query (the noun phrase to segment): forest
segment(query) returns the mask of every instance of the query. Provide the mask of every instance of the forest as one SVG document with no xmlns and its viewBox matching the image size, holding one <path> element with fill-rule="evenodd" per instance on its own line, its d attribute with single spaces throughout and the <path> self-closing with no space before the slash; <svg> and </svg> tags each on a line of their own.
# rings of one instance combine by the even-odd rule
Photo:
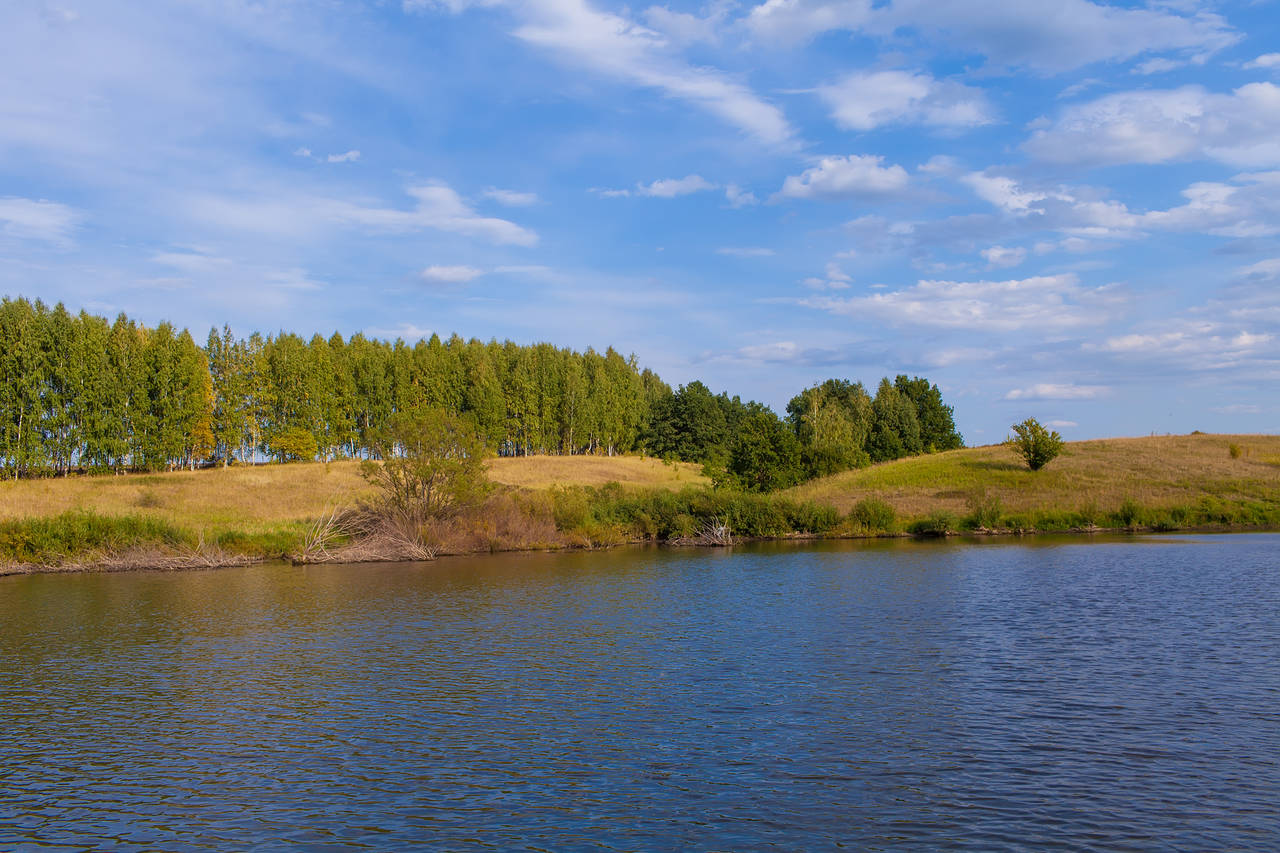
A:
<svg viewBox="0 0 1280 853">
<path fill-rule="evenodd" d="M 786 487 L 809 477 L 924 452 L 957 448 L 964 444 L 937 386 L 920 377 L 883 378 L 873 396 L 859 383 L 834 378 L 797 393 L 781 418 L 763 404 L 712 392 L 697 380 L 676 389 L 614 350 L 578 352 L 544 343 L 432 337 L 412 344 L 341 335 L 302 337 L 290 332 L 237 338 L 229 328 L 211 329 L 202 346 L 191 333 L 164 322 L 150 329 L 121 314 L 114 320 L 22 298 L 0 299 L 0 467 L 6 477 L 165 470 L 269 461 L 368 458 L 396 414 L 431 409 L 462 416 L 471 421 L 490 451 L 505 455 L 638 453 L 700 463 L 719 481 L 758 491 Z"/>
</svg>

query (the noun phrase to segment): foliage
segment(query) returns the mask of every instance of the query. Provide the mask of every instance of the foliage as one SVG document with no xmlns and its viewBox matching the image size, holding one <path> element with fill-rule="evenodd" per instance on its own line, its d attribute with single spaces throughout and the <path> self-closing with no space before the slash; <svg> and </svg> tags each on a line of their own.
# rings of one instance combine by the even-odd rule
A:
<svg viewBox="0 0 1280 853">
<path fill-rule="evenodd" d="M 893 507 L 887 503 L 877 498 L 865 498 L 854 505 L 849 516 L 850 520 L 860 527 L 862 532 L 871 533 L 893 533 L 896 529 L 896 513 Z"/>
<path fill-rule="evenodd" d="M 919 420 L 914 403 L 885 377 L 880 384 L 872 404 L 872 426 L 868 441 L 868 452 L 872 461 L 881 462 L 923 453 Z"/>
<path fill-rule="evenodd" d="M 418 526 L 430 519 L 446 517 L 481 500 L 488 487 L 484 469 L 485 445 L 472 420 L 440 409 L 427 409 L 397 415 L 386 430 L 375 439 L 375 451 L 382 461 L 366 460 L 362 465 L 362 474 L 377 491 L 372 507 L 379 516 L 393 518 L 412 526 Z"/>
<path fill-rule="evenodd" d="M 312 432 L 300 426 L 295 426 L 284 430 L 272 439 L 269 446 L 281 462 L 294 461 L 310 461 L 315 459 L 319 449 L 317 442 Z"/>
<path fill-rule="evenodd" d="M 1239 459 L 1242 454 L 1242 448 L 1237 443 L 1229 443 L 1228 448 L 1229 455 L 1231 459 Z"/>
<path fill-rule="evenodd" d="M 943 510 L 938 510 L 926 517 L 912 522 L 908 528 L 909 532 L 921 536 L 944 536 L 956 529 L 957 521 L 955 515 Z"/>
<path fill-rule="evenodd" d="M 1002 504 L 998 496 L 989 494 L 985 489 L 977 489 L 968 496 L 967 501 L 970 513 L 966 521 L 967 526 L 977 529 L 994 529 L 999 527 L 1003 511 Z"/>
<path fill-rule="evenodd" d="M 905 375 L 897 375 L 894 385 L 899 394 L 911 401 L 915 408 L 920 431 L 920 441 L 925 452 L 936 452 L 963 448 L 963 439 L 955 427 L 952 407 L 944 404 L 941 393 L 936 384 L 930 384 L 927 379 L 920 377 L 909 378 Z"/>
<path fill-rule="evenodd" d="M 787 488 L 801 481 L 803 474 L 800 461 L 800 445 L 793 432 L 771 412 L 758 412 L 745 418 L 740 424 L 731 448 L 727 470 L 736 483 L 746 490 L 764 492 Z"/>
<path fill-rule="evenodd" d="M 1038 471 L 1060 454 L 1064 444 L 1062 437 L 1055 431 L 1049 431 L 1034 418 L 1029 418 L 1022 422 L 1012 426 L 1015 435 L 1010 437 L 1004 442 L 1021 457 L 1032 471 Z"/>
</svg>

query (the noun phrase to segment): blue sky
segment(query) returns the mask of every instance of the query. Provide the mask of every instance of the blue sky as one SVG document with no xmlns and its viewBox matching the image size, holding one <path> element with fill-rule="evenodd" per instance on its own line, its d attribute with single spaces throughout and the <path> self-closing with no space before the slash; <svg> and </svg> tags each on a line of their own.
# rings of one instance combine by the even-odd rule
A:
<svg viewBox="0 0 1280 853">
<path fill-rule="evenodd" d="M 411 340 L 434 332 L 631 351 L 674 385 L 694 379 L 781 408 L 795 391 L 832 375 L 873 383 L 883 374 L 918 373 L 940 383 L 970 444 L 1001 440 L 1012 422 L 1034 415 L 1071 438 L 1191 431 L 1276 432 L 1280 403 L 1280 4 L 1184 0 L 1110 5 L 1079 0 L 778 0 L 635 6 L 577 0 L 54 2 L 6 2 L 0 37 L 0 292 L 193 328 L 365 334 Z"/>
</svg>

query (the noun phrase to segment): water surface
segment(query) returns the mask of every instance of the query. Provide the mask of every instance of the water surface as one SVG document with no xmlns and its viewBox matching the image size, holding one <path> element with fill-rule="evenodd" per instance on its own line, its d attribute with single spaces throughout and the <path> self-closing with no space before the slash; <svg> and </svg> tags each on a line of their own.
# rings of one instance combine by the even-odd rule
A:
<svg viewBox="0 0 1280 853">
<path fill-rule="evenodd" d="M 237 849 L 293 843 L 306 848 L 689 849 L 1280 850 L 1280 535 L 1258 535 L 972 543 L 825 543 L 807 547 L 768 545 L 720 551 L 642 549 L 455 559 L 426 564 L 243 568 L 201 573 L 0 577 L 0 849 Z"/>
</svg>

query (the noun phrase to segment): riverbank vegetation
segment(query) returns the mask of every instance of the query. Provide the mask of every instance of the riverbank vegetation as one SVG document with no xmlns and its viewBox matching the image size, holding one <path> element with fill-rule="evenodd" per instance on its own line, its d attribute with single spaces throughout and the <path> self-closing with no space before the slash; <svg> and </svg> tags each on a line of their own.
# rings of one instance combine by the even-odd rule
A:
<svg viewBox="0 0 1280 853">
<path fill-rule="evenodd" d="M 1052 465 L 1033 474 L 1006 445 L 965 449 L 895 461 L 829 476 L 780 493 L 760 494 L 711 487 L 694 466 L 632 456 L 490 459 L 486 475 L 494 485 L 481 503 L 429 527 L 422 539 L 434 554 L 498 550 L 604 546 L 634 541 L 712 542 L 719 526 L 735 538 L 802 535 L 861 536 L 990 531 L 1229 528 L 1280 525 L 1280 436 L 1194 435 L 1069 442 Z M 44 565 L 203 565 L 284 557 L 342 558 L 411 557 L 408 548 L 396 553 L 386 541 L 362 548 L 338 526 L 316 539 L 317 523 L 375 495 L 353 460 L 330 463 L 278 464 L 146 475 L 76 477 L 0 482 L 0 563 Z"/>
</svg>

